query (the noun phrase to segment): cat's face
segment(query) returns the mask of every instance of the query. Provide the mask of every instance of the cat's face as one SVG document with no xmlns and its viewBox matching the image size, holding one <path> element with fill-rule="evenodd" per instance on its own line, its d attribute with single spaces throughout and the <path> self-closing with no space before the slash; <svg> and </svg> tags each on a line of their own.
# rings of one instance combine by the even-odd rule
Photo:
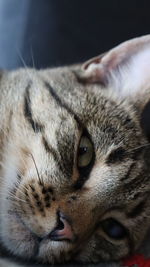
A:
<svg viewBox="0 0 150 267">
<path fill-rule="evenodd" d="M 148 228 L 150 212 L 148 195 L 149 189 L 149 169 L 147 140 L 141 126 L 141 113 L 140 108 L 134 106 L 133 101 L 120 99 L 111 93 L 114 88 L 107 85 L 107 91 L 99 85 L 81 83 L 72 68 L 62 68 L 39 72 L 29 70 L 30 78 L 27 76 L 24 82 L 25 89 L 22 95 L 18 98 L 11 114 L 7 141 L 5 145 L 4 152 L 1 188 L 0 190 L 4 197 L 1 202 L 0 233 L 2 242 L 13 254 L 26 258 L 31 258 L 47 262 L 61 262 L 73 259 L 85 262 L 89 261 L 96 262 L 103 260 L 118 260 L 127 255 L 137 248 L 142 240 Z M 14 79 L 18 79 L 18 89 L 20 86 L 22 77 L 28 72 L 21 71 L 13 75 Z"/>
</svg>

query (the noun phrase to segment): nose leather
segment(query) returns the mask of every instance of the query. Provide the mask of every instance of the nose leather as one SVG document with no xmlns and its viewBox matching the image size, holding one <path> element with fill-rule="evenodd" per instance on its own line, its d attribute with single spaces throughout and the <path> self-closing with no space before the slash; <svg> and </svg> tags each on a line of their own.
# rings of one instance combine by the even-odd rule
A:
<svg viewBox="0 0 150 267">
<path fill-rule="evenodd" d="M 71 225 L 70 224 L 63 214 L 61 213 L 59 213 L 58 218 L 58 223 L 54 230 L 50 233 L 50 239 L 54 241 L 60 241 L 65 240 L 72 241 L 74 238 L 74 236 Z"/>
</svg>

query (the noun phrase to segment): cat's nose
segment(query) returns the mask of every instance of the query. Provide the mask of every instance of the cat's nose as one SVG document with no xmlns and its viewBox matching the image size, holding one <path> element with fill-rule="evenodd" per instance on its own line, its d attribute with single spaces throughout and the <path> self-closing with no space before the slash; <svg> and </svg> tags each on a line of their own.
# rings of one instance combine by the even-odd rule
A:
<svg viewBox="0 0 150 267">
<path fill-rule="evenodd" d="M 63 213 L 59 212 L 58 211 L 57 224 L 55 228 L 54 228 L 50 234 L 50 236 L 49 236 L 51 240 L 55 241 L 59 241 L 66 240 L 73 241 L 74 237 L 74 236 L 71 225 L 68 219 Z"/>
</svg>

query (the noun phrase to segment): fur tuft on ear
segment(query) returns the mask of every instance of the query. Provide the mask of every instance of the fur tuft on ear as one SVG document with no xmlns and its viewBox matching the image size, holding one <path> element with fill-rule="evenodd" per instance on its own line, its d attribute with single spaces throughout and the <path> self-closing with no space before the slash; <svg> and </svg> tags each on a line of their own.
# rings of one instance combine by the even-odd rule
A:
<svg viewBox="0 0 150 267">
<path fill-rule="evenodd" d="M 142 91 L 148 89 L 150 86 L 150 35 L 136 38 L 123 43 L 119 45 L 113 49 L 104 54 L 94 58 L 88 61 L 82 65 L 80 73 L 78 75 L 80 81 L 87 83 L 99 83 L 105 87 L 111 86 L 115 91 L 116 89 L 118 94 L 123 97 L 134 95 L 142 90 Z"/>
</svg>

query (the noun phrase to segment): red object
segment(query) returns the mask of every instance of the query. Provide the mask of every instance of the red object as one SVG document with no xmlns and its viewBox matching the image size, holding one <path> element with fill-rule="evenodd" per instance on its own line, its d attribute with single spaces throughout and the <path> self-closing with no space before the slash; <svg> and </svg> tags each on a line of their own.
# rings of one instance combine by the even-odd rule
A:
<svg viewBox="0 0 150 267">
<path fill-rule="evenodd" d="M 127 259 L 123 262 L 123 266 L 131 267 L 131 266 L 146 267 L 150 267 L 150 257 L 149 259 L 145 259 L 144 256 L 139 254 L 140 255 L 135 255 Z"/>
</svg>

